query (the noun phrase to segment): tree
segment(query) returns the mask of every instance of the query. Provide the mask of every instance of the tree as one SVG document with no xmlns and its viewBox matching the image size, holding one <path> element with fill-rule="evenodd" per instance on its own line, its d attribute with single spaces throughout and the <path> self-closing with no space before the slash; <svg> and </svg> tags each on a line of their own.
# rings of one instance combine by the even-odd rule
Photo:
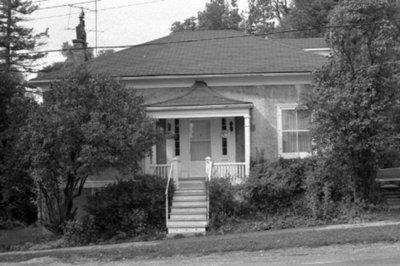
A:
<svg viewBox="0 0 400 266">
<path fill-rule="evenodd" d="M 44 53 L 29 53 L 44 44 L 42 40 L 47 36 L 47 31 L 39 34 L 34 34 L 32 28 L 24 27 L 21 23 L 29 15 L 36 10 L 37 6 L 32 5 L 32 1 L 12 0 L 0 0 L 0 120 L 0 220 L 12 220 L 16 219 L 28 223 L 35 219 L 36 214 L 31 215 L 29 212 L 35 212 L 34 200 L 32 186 L 32 181 L 27 174 L 29 167 L 29 162 L 23 159 L 24 153 L 16 147 L 16 136 L 20 128 L 24 125 L 27 114 L 26 110 L 35 103 L 26 96 L 25 86 L 22 85 L 23 79 L 22 71 L 30 71 L 34 61 L 44 56 Z"/>
<path fill-rule="evenodd" d="M 197 18 L 193 16 L 191 17 L 186 19 L 182 22 L 176 21 L 172 24 L 171 28 L 171 32 L 192 31 L 193 31 L 197 29 Z"/>
<path fill-rule="evenodd" d="M 337 5 L 340 0 L 295 0 L 291 1 L 279 0 L 248 0 L 248 7 L 249 9 L 247 18 L 243 18 L 246 32 L 253 34 L 271 34 L 272 37 L 279 38 L 296 38 L 319 37 L 323 36 L 326 30 L 327 25 L 329 21 L 329 14 L 333 8 Z"/>
<path fill-rule="evenodd" d="M 104 169 L 111 167 L 127 175 L 135 174 L 139 168 L 138 162 L 151 151 L 151 147 L 155 142 L 156 131 L 154 122 L 147 117 L 142 106 L 143 100 L 111 78 L 106 76 L 92 76 L 84 70 L 80 69 L 61 81 L 55 82 L 51 85 L 51 89 L 44 94 L 44 102 L 37 108 L 32 110 L 20 142 L 25 145 L 25 149 L 32 161 L 32 176 L 37 184 L 46 206 L 45 225 L 52 231 L 56 233 L 62 233 L 65 222 L 74 218 L 76 210 L 73 205 L 73 200 L 80 195 L 88 175 L 95 175 Z"/>
<path fill-rule="evenodd" d="M 98 53 L 97 57 L 100 57 L 109 55 L 115 53 L 115 50 L 113 49 L 102 49 L 104 50 L 100 50 Z"/>
<path fill-rule="evenodd" d="M 36 34 L 33 33 L 33 28 L 28 28 L 20 25 L 20 22 L 24 21 L 24 16 L 29 15 L 37 9 L 37 6 L 33 5 L 31 1 L 15 0 L 0 0 L 0 48 L 4 51 L 0 60 L 4 62 L 5 68 L 7 72 L 17 69 L 30 70 L 30 64 L 36 60 L 45 56 L 45 53 L 18 53 L 22 51 L 33 51 L 40 46 L 44 45 L 43 38 L 48 36 L 47 31 Z"/>
<path fill-rule="evenodd" d="M 206 3 L 205 10 L 198 12 L 197 17 L 197 23 L 195 17 L 191 17 L 187 19 L 182 22 L 177 21 L 172 24 L 171 31 L 176 32 L 188 30 L 224 30 L 228 29 L 239 30 L 239 24 L 242 19 L 239 13 L 236 0 L 232 0 L 230 3 L 225 0 L 210 0 L 210 2 Z"/>
<path fill-rule="evenodd" d="M 317 154 L 325 156 L 343 175 L 339 177 L 335 173 L 331 173 L 333 180 L 345 176 L 353 190 L 353 198 L 356 202 L 362 200 L 371 201 L 374 196 L 374 180 L 381 155 L 393 139 L 395 126 L 394 122 L 399 116 L 395 111 L 399 106 L 399 93 L 398 89 L 400 73 L 400 53 L 398 49 L 400 42 L 400 27 L 398 19 L 398 11 L 393 0 L 348 0 L 338 5 L 335 9 L 329 23 L 336 26 L 331 29 L 327 40 L 332 50 L 332 55 L 326 65 L 315 72 L 315 85 L 309 96 L 305 101 L 305 105 L 313 112 L 313 138 L 316 144 Z"/>
<path fill-rule="evenodd" d="M 249 9 L 247 18 L 243 18 L 245 31 L 251 34 L 266 34 L 271 32 L 275 29 L 275 24 L 274 20 L 276 16 L 274 12 L 273 0 L 248 0 L 248 9 Z"/>
<path fill-rule="evenodd" d="M 36 221 L 37 218 L 35 189 L 33 180 L 29 176 L 30 160 L 26 157 L 25 150 L 19 146 L 16 137 L 24 125 L 29 113 L 37 104 L 34 99 L 27 97 L 25 92 L 22 87 L 18 84 L 20 79 L 16 73 L 8 73 L 2 72 L 0 75 L 0 87 L 1 95 L 0 100 L 1 104 L 0 129 L 0 190 L 0 223 L 4 221 L 12 221 L 16 220 L 26 224 L 30 224 Z"/>
<path fill-rule="evenodd" d="M 294 31 L 281 35 L 285 37 L 300 38 L 323 37 L 326 31 L 326 27 L 329 23 L 329 15 L 333 8 L 338 4 L 340 0 L 294 0 L 293 5 L 289 13 L 281 20 L 279 25 L 276 29 L 277 32 L 281 31 L 294 30 Z"/>
</svg>

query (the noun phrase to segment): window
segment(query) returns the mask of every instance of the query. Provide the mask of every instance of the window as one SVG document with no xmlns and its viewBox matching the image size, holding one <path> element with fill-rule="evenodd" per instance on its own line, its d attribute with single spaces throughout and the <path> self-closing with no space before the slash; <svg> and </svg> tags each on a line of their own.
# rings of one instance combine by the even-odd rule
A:
<svg viewBox="0 0 400 266">
<path fill-rule="evenodd" d="M 309 126 L 310 128 L 310 115 L 300 111 L 296 110 L 296 104 L 278 105 L 278 148 L 279 156 L 286 158 L 307 157 L 311 152 L 311 140 Z"/>
<path fill-rule="evenodd" d="M 226 137 L 222 137 L 222 155 L 227 155 L 228 151 L 227 139 Z M 221 126 L 222 131 L 226 131 L 227 129 L 227 123 L 226 118 L 222 118 L 222 128 Z"/>
<path fill-rule="evenodd" d="M 180 134 L 179 119 L 175 119 L 174 122 L 174 130 L 175 136 L 174 134 L 175 146 L 175 156 L 179 156 L 180 154 Z"/>
</svg>

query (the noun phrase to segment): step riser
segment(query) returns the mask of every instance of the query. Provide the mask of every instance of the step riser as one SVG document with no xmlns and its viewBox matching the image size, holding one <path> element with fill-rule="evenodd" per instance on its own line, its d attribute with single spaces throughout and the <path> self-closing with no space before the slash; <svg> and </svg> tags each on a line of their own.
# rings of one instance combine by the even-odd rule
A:
<svg viewBox="0 0 400 266">
<path fill-rule="evenodd" d="M 181 195 L 177 196 L 174 196 L 173 200 L 174 202 L 183 201 L 206 201 L 206 196 L 190 195 Z"/>
<path fill-rule="evenodd" d="M 199 190 L 193 191 L 195 190 L 180 190 L 182 191 L 177 191 L 174 193 L 174 197 L 177 196 L 206 196 L 206 191 Z"/>
<path fill-rule="evenodd" d="M 168 224 L 168 228 L 199 228 L 206 227 L 207 223 L 206 221 L 177 221 L 169 220 Z"/>
<path fill-rule="evenodd" d="M 171 214 L 170 219 L 170 221 L 185 221 L 189 220 L 196 221 L 206 221 L 206 214 L 191 214 L 193 215 L 187 214 Z"/>
<path fill-rule="evenodd" d="M 187 208 L 194 207 L 207 207 L 207 203 L 206 201 L 200 202 L 201 201 L 187 202 L 174 202 L 173 200 L 172 207 L 189 207 Z"/>
<path fill-rule="evenodd" d="M 173 237 L 173 235 L 181 234 L 186 235 L 191 235 L 200 234 L 205 235 L 206 230 L 204 229 L 206 228 L 184 228 L 180 229 L 174 228 L 170 228 L 172 229 L 168 229 L 168 231 L 169 237 Z"/>
<path fill-rule="evenodd" d="M 171 211 L 171 215 L 180 214 L 203 214 L 207 213 L 207 208 L 205 207 L 200 207 L 198 208 L 172 208 Z"/>
<path fill-rule="evenodd" d="M 206 188 L 204 184 L 203 185 L 199 184 L 179 184 L 179 190 L 205 190 L 205 188 Z"/>
</svg>

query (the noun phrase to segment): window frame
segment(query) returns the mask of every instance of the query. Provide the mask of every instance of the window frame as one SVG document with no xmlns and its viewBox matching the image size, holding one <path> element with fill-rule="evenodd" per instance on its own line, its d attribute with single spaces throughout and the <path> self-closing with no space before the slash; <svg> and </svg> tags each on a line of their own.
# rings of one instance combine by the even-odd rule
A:
<svg viewBox="0 0 400 266">
<path fill-rule="evenodd" d="M 288 103 L 284 104 L 278 104 L 277 107 L 277 124 L 278 146 L 278 156 L 284 158 L 284 159 L 303 158 L 310 156 L 311 156 L 311 152 L 283 152 L 283 139 L 282 118 L 282 111 L 289 110 L 294 110 L 298 107 L 298 103 Z M 298 129 L 295 131 L 300 132 L 298 131 L 306 132 L 310 132 L 310 129 L 306 130 L 298 130 Z M 311 146 L 311 142 L 310 140 L 310 144 Z"/>
</svg>

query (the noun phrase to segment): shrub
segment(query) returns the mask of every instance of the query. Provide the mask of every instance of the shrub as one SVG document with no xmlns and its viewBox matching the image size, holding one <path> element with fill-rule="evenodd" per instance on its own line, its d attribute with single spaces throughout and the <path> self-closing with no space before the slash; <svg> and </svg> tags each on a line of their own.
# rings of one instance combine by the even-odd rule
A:
<svg viewBox="0 0 400 266">
<path fill-rule="evenodd" d="M 217 178 L 207 182 L 207 184 L 209 191 L 209 199 L 210 203 L 209 216 L 209 225 L 210 229 L 217 229 L 224 225 L 228 220 L 240 215 L 241 211 L 241 203 L 238 199 L 238 195 L 240 188 L 239 186 L 235 186 L 227 179 L 221 178 Z"/>
<path fill-rule="evenodd" d="M 95 234 L 93 227 L 93 221 L 91 217 L 89 216 L 84 216 L 81 220 L 77 221 L 79 220 L 68 221 L 64 229 L 64 236 L 70 245 L 86 245 L 90 243 L 94 240 Z"/>
<path fill-rule="evenodd" d="M 282 212 L 288 208 L 292 208 L 296 202 L 293 200 L 297 198 L 300 200 L 304 194 L 304 185 L 305 175 L 309 168 L 313 165 L 314 161 L 311 159 L 294 159 L 288 160 L 284 159 L 280 159 L 275 162 L 263 162 L 253 165 L 249 178 L 245 185 L 245 196 L 250 205 L 250 207 L 253 211 L 257 211 L 273 213 Z"/>
<path fill-rule="evenodd" d="M 143 233 L 148 229 L 152 229 L 165 230 L 165 196 L 166 180 L 155 176 L 144 175 L 136 177 L 135 180 L 127 181 L 119 181 L 104 188 L 94 195 L 88 197 L 87 205 L 85 207 L 91 221 L 90 226 L 93 230 L 96 239 L 108 239 L 119 236 L 126 237 L 132 237 Z M 171 183 L 169 194 L 169 199 L 171 202 L 174 188 Z"/>
</svg>

